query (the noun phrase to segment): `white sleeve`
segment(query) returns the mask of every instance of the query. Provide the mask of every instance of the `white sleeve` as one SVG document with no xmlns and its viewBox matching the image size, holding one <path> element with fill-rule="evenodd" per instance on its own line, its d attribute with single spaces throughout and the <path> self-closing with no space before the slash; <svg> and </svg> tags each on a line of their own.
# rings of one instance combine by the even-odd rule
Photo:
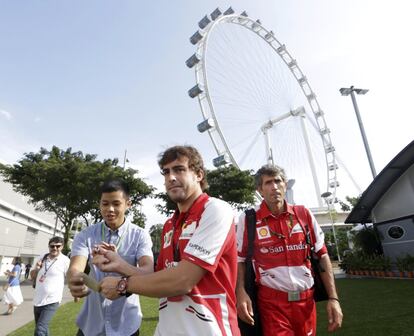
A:
<svg viewBox="0 0 414 336">
<path fill-rule="evenodd" d="M 315 252 L 317 252 L 322 249 L 322 248 L 324 245 L 324 234 L 323 230 L 322 230 L 312 212 L 308 210 L 308 211 L 310 214 L 312 221 L 312 226 L 314 231 L 314 235 L 316 239 L 314 246 L 315 246 Z"/>
<path fill-rule="evenodd" d="M 237 261 L 240 262 L 245 262 L 245 257 L 240 256 L 241 251 L 242 252 L 244 236 L 245 226 L 245 221 L 246 215 L 244 211 L 239 216 L 236 228 L 237 238 L 237 248 L 238 254 Z"/>
<path fill-rule="evenodd" d="M 149 233 L 144 230 L 140 230 L 139 242 L 137 243 L 136 259 L 138 263 L 139 259 L 145 256 L 148 256 L 153 258 L 152 245 L 152 241 L 150 236 Z"/>
<path fill-rule="evenodd" d="M 198 225 L 184 250 L 185 253 L 193 256 L 201 260 L 210 265 L 214 265 L 224 246 L 230 229 L 234 229 L 234 217 L 232 208 L 228 203 L 211 197 L 205 205 L 205 208 Z"/>
<path fill-rule="evenodd" d="M 66 256 L 65 255 L 64 264 L 64 273 L 66 277 L 66 274 L 69 268 L 70 263 L 70 259 Z"/>
</svg>

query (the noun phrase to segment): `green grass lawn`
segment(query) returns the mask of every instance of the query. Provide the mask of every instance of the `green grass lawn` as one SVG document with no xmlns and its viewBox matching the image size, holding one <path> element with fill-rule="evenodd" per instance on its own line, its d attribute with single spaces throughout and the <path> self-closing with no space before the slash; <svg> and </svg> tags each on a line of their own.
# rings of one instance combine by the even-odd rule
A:
<svg viewBox="0 0 414 336">
<path fill-rule="evenodd" d="M 414 280 L 374 279 L 341 279 L 336 281 L 344 315 L 344 321 L 341 330 L 334 335 L 342 336 L 368 336 L 379 335 L 394 336 L 410 336 L 414 335 L 413 327 L 414 315 Z M 325 307 L 326 303 L 318 303 L 318 335 L 328 335 L 326 330 L 327 326 L 327 320 Z"/>
<path fill-rule="evenodd" d="M 412 324 L 414 317 L 414 280 L 368 279 L 338 279 L 337 285 L 344 314 L 344 321 L 342 329 L 334 335 L 342 336 L 372 336 L 376 335 L 393 336 L 407 336 L 414 335 Z M 76 334 L 75 318 L 82 304 L 68 303 L 59 308 L 51 323 L 50 328 L 51 336 L 72 336 Z M 152 336 L 158 319 L 158 300 L 141 296 L 141 304 L 144 315 L 141 331 L 141 336 Z M 318 304 L 318 336 L 328 335 L 326 330 L 327 320 L 325 309 L 326 303 L 322 302 Z M 32 322 L 10 334 L 12 336 L 33 336 L 34 322 Z"/>
<path fill-rule="evenodd" d="M 70 302 L 60 307 L 50 323 L 49 329 L 51 336 L 75 336 L 78 329 L 75 322 L 78 313 L 82 305 L 82 301 L 78 303 Z M 154 332 L 158 319 L 158 299 L 142 297 L 140 299 L 143 312 L 144 315 L 143 322 L 140 329 L 140 336 L 152 336 Z M 34 320 L 24 326 L 9 334 L 11 336 L 33 336 L 34 328 Z"/>
</svg>

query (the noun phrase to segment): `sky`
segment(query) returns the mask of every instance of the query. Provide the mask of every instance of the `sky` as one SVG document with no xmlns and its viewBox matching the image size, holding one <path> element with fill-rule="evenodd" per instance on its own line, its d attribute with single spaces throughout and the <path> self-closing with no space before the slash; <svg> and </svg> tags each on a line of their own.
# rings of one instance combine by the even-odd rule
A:
<svg viewBox="0 0 414 336">
<path fill-rule="evenodd" d="M 195 84 L 194 71 L 187 68 L 184 61 L 196 51 L 188 39 L 197 29 L 198 20 L 218 7 L 223 11 L 230 6 L 237 12 L 247 11 L 249 17 L 260 19 L 265 28 L 273 31 L 297 61 L 312 87 L 324 112 L 336 152 L 362 191 L 371 183 L 372 178 L 350 97 L 340 96 L 339 88 L 353 86 L 370 90 L 365 96 L 356 96 L 377 173 L 408 144 L 413 140 L 412 81 L 414 77 L 412 34 L 414 23 L 411 17 L 414 5 L 407 1 L 356 1 L 304 0 L 172 1 L 162 0 L 154 2 L 93 0 L 49 1 L 0 1 L 0 162 L 14 163 L 26 153 L 55 145 L 63 149 L 68 148 L 98 155 L 98 159 L 118 157 L 121 163 L 126 149 L 129 165 L 138 170 L 146 182 L 162 190 L 163 186 L 156 160 L 159 153 L 171 145 L 192 144 L 200 150 L 209 169 L 216 154 L 208 136 L 198 132 L 196 127 L 203 119 L 197 100 L 188 97 L 187 90 Z M 157 214 L 150 200 L 143 205 L 149 226 L 163 221 L 163 217 Z M 359 192 L 344 178 L 342 195 L 356 196 Z"/>
</svg>

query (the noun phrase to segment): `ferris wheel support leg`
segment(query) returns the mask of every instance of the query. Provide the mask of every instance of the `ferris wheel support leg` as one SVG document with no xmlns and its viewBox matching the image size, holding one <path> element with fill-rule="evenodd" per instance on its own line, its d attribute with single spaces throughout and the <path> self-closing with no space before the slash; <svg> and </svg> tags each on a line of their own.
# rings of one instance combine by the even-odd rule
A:
<svg viewBox="0 0 414 336">
<path fill-rule="evenodd" d="M 267 163 L 271 165 L 274 165 L 274 161 L 273 154 L 271 146 L 270 138 L 269 133 L 269 129 L 263 129 L 264 136 L 266 149 Z"/>
<path fill-rule="evenodd" d="M 306 116 L 303 112 L 299 115 L 302 132 L 302 133 L 306 148 L 308 159 L 312 174 L 314 186 L 315 187 L 316 199 L 318 200 L 318 204 L 320 208 L 323 206 L 322 200 L 320 194 L 321 196 L 318 179 L 315 167 L 313 156 L 311 150 L 310 143 L 309 139 L 305 122 L 305 118 Z"/>
</svg>

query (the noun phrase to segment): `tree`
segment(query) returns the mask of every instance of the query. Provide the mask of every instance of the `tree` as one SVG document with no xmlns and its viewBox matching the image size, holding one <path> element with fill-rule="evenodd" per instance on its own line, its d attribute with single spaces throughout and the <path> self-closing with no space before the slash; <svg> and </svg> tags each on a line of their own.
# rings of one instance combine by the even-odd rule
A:
<svg viewBox="0 0 414 336">
<path fill-rule="evenodd" d="M 339 228 L 336 228 L 336 241 L 337 239 L 339 253 L 341 257 L 343 256 L 343 252 L 349 248 L 347 232 L 350 231 L 347 229 Z M 332 231 L 329 231 L 325 233 L 325 242 L 328 249 L 329 255 L 330 257 L 334 259 L 338 259 L 337 252 L 335 244 L 335 242 Z"/>
<path fill-rule="evenodd" d="M 342 210 L 345 211 L 350 211 L 356 205 L 360 198 L 360 196 L 354 197 L 346 196 L 346 202 L 339 200 L 339 204 L 340 204 Z"/>
<path fill-rule="evenodd" d="M 133 207 L 139 206 L 142 200 L 153 192 L 153 188 L 137 177 L 138 171 L 131 169 L 124 170 L 118 165 L 118 159 L 107 159 L 102 162 L 96 160 L 96 155 L 84 154 L 80 151 L 73 153 L 71 147 L 63 151 L 54 145 L 50 151 L 42 147 L 38 153 L 24 153 L 24 157 L 15 165 L 0 165 L 0 174 L 3 175 L 5 181 L 13 185 L 14 190 L 28 197 L 37 210 L 54 212 L 63 225 L 65 249 L 68 252 L 68 243 L 72 227 L 75 219 L 83 218 L 87 225 L 99 219 L 99 189 L 102 182 L 112 178 L 120 178 L 125 180 L 130 186 Z"/>
<path fill-rule="evenodd" d="M 155 195 L 155 198 L 162 200 L 162 204 L 156 204 L 156 207 L 157 211 L 164 215 L 169 216 L 177 209 L 177 205 L 169 198 L 166 192 L 162 192 Z"/>
<path fill-rule="evenodd" d="M 141 209 L 135 206 L 136 207 L 132 207 L 131 213 L 132 211 L 132 218 L 131 222 L 136 225 L 142 228 L 145 228 L 146 217 L 144 213 L 141 210 Z"/>
<path fill-rule="evenodd" d="M 254 178 L 249 170 L 241 170 L 231 165 L 230 166 L 222 167 L 211 171 L 207 171 L 207 179 L 209 186 L 207 191 L 209 195 L 229 202 L 233 207 L 239 210 L 244 209 L 255 202 L 255 191 Z M 155 197 L 161 200 L 164 203 L 156 205 L 157 210 L 162 214 L 167 215 L 167 216 L 173 213 L 177 207 L 175 203 L 171 201 L 166 193 L 157 193 Z"/>
<path fill-rule="evenodd" d="M 255 202 L 255 186 L 254 179 L 250 170 L 240 170 L 234 166 L 230 165 L 229 166 L 223 167 L 207 172 L 207 180 L 209 184 L 208 193 L 212 196 L 227 201 L 234 207 L 239 210 L 244 209 Z"/>
<path fill-rule="evenodd" d="M 382 247 L 378 233 L 374 226 L 369 227 L 365 227 L 354 234 L 353 240 L 355 247 L 355 249 L 360 251 L 364 254 L 369 256 L 382 254 L 383 252 Z"/>
<path fill-rule="evenodd" d="M 150 228 L 149 233 L 152 240 L 153 246 L 153 250 L 154 254 L 159 253 L 161 246 L 161 236 L 163 228 L 163 224 L 155 224 Z"/>
</svg>

